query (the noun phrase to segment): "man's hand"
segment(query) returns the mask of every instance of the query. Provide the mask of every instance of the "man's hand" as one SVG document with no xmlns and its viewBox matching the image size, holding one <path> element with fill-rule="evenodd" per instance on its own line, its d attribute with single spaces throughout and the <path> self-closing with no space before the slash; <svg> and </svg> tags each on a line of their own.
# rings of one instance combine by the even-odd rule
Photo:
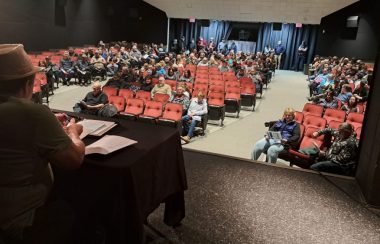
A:
<svg viewBox="0 0 380 244">
<path fill-rule="evenodd" d="M 287 139 L 281 139 L 281 144 L 285 144 L 289 141 Z"/>
<path fill-rule="evenodd" d="M 83 129 L 83 126 L 79 124 L 76 123 L 74 118 L 72 118 L 69 123 L 65 128 L 66 133 L 71 137 L 71 135 L 74 136 L 78 136 L 82 133 Z"/>
<path fill-rule="evenodd" d="M 325 157 L 326 156 L 326 152 L 322 151 L 319 151 L 319 157 Z"/>
</svg>

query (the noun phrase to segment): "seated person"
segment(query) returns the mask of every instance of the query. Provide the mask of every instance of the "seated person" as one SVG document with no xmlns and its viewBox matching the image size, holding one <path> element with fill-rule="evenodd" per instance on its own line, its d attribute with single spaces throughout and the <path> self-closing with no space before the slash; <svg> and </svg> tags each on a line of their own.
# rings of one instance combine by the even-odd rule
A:
<svg viewBox="0 0 380 244">
<path fill-rule="evenodd" d="M 208 67 L 209 65 L 208 59 L 205 57 L 204 57 L 201 62 L 199 62 L 197 66 L 202 67 Z"/>
<path fill-rule="evenodd" d="M 347 114 L 351 112 L 357 113 L 362 112 L 364 111 L 359 111 L 359 109 L 357 105 L 358 104 L 357 99 L 355 96 L 351 96 L 349 100 L 348 99 L 348 103 L 343 105 L 340 109 L 346 111 Z"/>
<path fill-rule="evenodd" d="M 343 103 L 347 103 L 349 99 L 352 95 L 351 91 L 351 87 L 347 84 L 346 84 L 342 86 L 341 93 L 337 96 L 335 97 L 336 99 L 341 101 Z"/>
<path fill-rule="evenodd" d="M 94 55 L 91 60 L 92 70 L 92 74 L 95 75 L 99 75 L 103 77 L 103 79 L 106 75 L 106 70 L 105 66 L 106 62 L 105 60 L 100 54 L 98 50 L 96 50 Z"/>
<path fill-rule="evenodd" d="M 329 91 L 325 93 L 325 97 L 318 100 L 320 101 L 316 102 L 317 104 L 322 105 L 325 109 L 330 108 L 335 109 L 339 106 L 338 105 L 336 98 L 335 100 L 333 96 L 334 93 L 331 91 Z"/>
<path fill-rule="evenodd" d="M 0 44 L 0 112 L 4 115 L 0 121 L 1 128 L 0 133 L 1 140 L 0 145 L 1 150 L 0 159 L 0 243 L 57 243 L 63 239 L 65 231 L 55 226 L 49 226 L 53 217 L 57 223 L 66 219 L 59 216 L 51 216 L 52 211 L 49 205 L 50 200 L 55 201 L 49 197 L 54 182 L 50 164 L 67 169 L 76 169 L 80 167 L 84 158 L 85 146 L 79 137 L 82 131 L 82 126 L 71 120 L 69 125 L 63 128 L 49 108 L 39 104 L 32 103 L 33 83 L 37 71 L 21 44 Z M 65 224 L 59 226 L 65 229 Z"/>
<path fill-rule="evenodd" d="M 79 82 L 82 86 L 82 84 L 87 84 L 87 85 L 91 83 L 91 73 L 90 64 L 86 55 L 82 55 L 80 56 L 79 56 L 77 61 L 75 65 L 75 68 L 77 72 Z"/>
<path fill-rule="evenodd" d="M 112 78 L 110 78 L 104 86 L 113 87 L 118 89 L 122 89 L 121 88 L 123 84 L 123 82 L 121 78 L 121 71 L 117 72 Z"/>
<path fill-rule="evenodd" d="M 181 82 L 189 82 L 193 83 L 194 81 L 193 77 L 191 77 L 191 72 L 190 70 L 186 70 L 183 75 L 183 76 L 180 77 L 178 81 Z"/>
<path fill-rule="evenodd" d="M 165 94 L 171 96 L 172 94 L 171 86 L 167 84 L 165 84 L 165 80 L 164 76 L 160 76 L 158 81 L 159 83 L 155 85 L 151 91 L 151 97 L 153 98 L 156 93 Z"/>
<path fill-rule="evenodd" d="M 177 76 L 173 69 L 171 68 L 169 68 L 166 75 L 165 74 L 165 79 L 170 80 L 175 80 L 175 81 L 177 80 Z"/>
<path fill-rule="evenodd" d="M 62 78 L 63 82 L 63 84 L 69 86 L 71 78 L 73 77 L 75 73 L 74 70 L 74 63 L 71 59 L 68 52 L 66 51 L 65 50 L 63 58 L 60 61 L 60 77 Z"/>
<path fill-rule="evenodd" d="M 152 77 L 150 76 L 146 76 L 144 81 L 141 85 L 140 88 L 140 90 L 147 91 L 151 92 L 151 91 L 153 88 Z"/>
<path fill-rule="evenodd" d="M 108 98 L 106 94 L 102 92 L 100 83 L 99 82 L 95 82 L 92 87 L 93 91 L 88 93 L 83 100 L 74 107 L 74 112 L 78 112 L 88 114 L 97 115 L 100 109 L 108 103 Z"/>
<path fill-rule="evenodd" d="M 207 100 L 205 99 L 205 95 L 201 92 L 199 92 L 196 98 L 191 99 L 191 101 L 186 115 L 182 117 L 182 124 L 184 131 L 188 133 L 187 134 L 186 136 L 182 136 L 181 139 L 185 141 L 188 144 L 193 136 L 193 134 L 194 130 L 197 123 L 198 122 L 202 120 L 201 116 L 207 114 L 208 110 L 207 109 Z"/>
<path fill-rule="evenodd" d="M 369 88 L 368 90 L 367 80 L 363 79 L 362 79 L 359 84 L 356 88 L 353 93 L 353 97 L 354 95 L 358 100 L 358 102 L 366 102 L 368 100 Z"/>
<path fill-rule="evenodd" d="M 283 118 L 277 121 L 268 131 L 280 131 L 282 138 L 281 142 L 268 138 L 270 137 L 266 134 L 263 139 L 261 139 L 255 143 L 251 156 L 252 160 L 258 160 L 262 153 L 265 152 L 267 153 L 268 163 L 276 163 L 278 155 L 280 152 L 287 149 L 296 147 L 299 141 L 300 137 L 300 127 L 298 123 L 294 120 L 295 116 L 295 110 L 291 108 L 286 108 L 283 115 Z"/>
<path fill-rule="evenodd" d="M 107 66 L 107 75 L 110 76 L 114 76 L 117 72 L 119 68 L 119 65 L 117 63 L 117 58 L 113 58 L 115 59 L 112 59 L 110 63 Z"/>
<path fill-rule="evenodd" d="M 317 163 L 313 164 L 310 168 L 314 170 L 342 174 L 350 174 L 355 166 L 356 162 L 355 161 L 358 151 L 356 136 L 351 125 L 347 123 L 343 123 L 339 126 L 338 130 L 330 128 L 323 129 L 313 133 L 313 137 L 317 137 L 324 134 L 328 134 L 333 136 L 334 140 L 330 148 L 326 151 L 319 151 L 319 158 L 323 160 Z"/>
<path fill-rule="evenodd" d="M 182 104 L 183 106 L 183 115 L 187 114 L 187 110 L 189 106 L 190 102 L 189 99 L 184 93 L 186 90 L 184 86 L 178 86 L 175 94 L 170 100 L 171 103 L 175 103 Z"/>
</svg>

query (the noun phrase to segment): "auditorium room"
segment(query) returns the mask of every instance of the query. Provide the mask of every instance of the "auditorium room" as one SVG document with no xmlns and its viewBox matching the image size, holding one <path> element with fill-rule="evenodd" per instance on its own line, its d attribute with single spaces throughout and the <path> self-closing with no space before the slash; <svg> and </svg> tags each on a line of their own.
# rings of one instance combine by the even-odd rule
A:
<svg viewBox="0 0 380 244">
<path fill-rule="evenodd" d="M 143 244 L 296 243 L 380 243 L 380 111 L 377 106 L 380 102 L 380 36 L 380 4 L 374 0 L 44 0 L 0 1 L 0 163 L 0 244 L 104 244 L 139 243 Z"/>
</svg>

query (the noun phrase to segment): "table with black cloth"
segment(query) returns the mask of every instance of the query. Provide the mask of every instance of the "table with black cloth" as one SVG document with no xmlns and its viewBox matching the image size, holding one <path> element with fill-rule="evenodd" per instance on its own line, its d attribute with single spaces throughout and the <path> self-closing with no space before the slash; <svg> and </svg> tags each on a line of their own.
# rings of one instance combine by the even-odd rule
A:
<svg viewBox="0 0 380 244">
<path fill-rule="evenodd" d="M 183 155 L 178 129 L 139 122 L 117 119 L 118 125 L 105 134 L 110 135 L 119 135 L 138 141 L 138 143 L 107 155 L 101 155 L 97 154 L 87 155 L 81 168 L 73 171 L 69 171 L 54 169 L 55 179 L 54 193 L 68 202 L 74 211 L 76 220 L 74 229 L 81 232 L 76 234 L 76 238 L 81 237 L 86 238 L 92 234 L 94 225 L 101 224 L 105 229 L 107 243 L 144 243 L 144 224 L 149 214 L 157 208 L 161 202 L 165 204 L 164 222 L 170 226 L 176 226 L 185 216 L 184 192 L 187 186 Z M 100 138 L 88 136 L 84 140 L 86 146 Z M 86 118 L 100 118 L 85 115 Z"/>
</svg>

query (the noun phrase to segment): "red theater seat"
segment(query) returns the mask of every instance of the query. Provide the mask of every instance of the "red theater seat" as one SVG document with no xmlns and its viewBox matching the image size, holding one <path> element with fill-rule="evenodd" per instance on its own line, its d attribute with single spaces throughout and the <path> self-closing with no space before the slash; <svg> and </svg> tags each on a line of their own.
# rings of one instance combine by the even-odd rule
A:
<svg viewBox="0 0 380 244">
<path fill-rule="evenodd" d="M 179 126 L 182 118 L 183 109 L 183 105 L 181 104 L 171 103 L 167 103 L 164 110 L 162 117 L 159 118 L 158 123 L 161 124 L 166 125 Z"/>
<path fill-rule="evenodd" d="M 135 97 L 136 98 L 143 100 L 144 102 L 145 103 L 151 99 L 151 93 L 147 91 L 140 90 L 136 92 Z"/>
<path fill-rule="evenodd" d="M 242 83 L 241 92 L 241 106 L 252 107 L 253 112 L 255 110 L 256 100 L 256 88 L 254 84 L 252 83 Z"/>
<path fill-rule="evenodd" d="M 295 114 L 295 121 L 300 124 L 302 124 L 304 118 L 304 114 L 302 112 L 296 111 Z"/>
<path fill-rule="evenodd" d="M 240 101 L 241 97 L 240 96 L 240 88 L 238 87 L 228 87 L 226 88 L 225 103 L 225 111 L 229 113 L 237 113 L 235 117 L 239 117 L 240 109 L 241 106 Z"/>
<path fill-rule="evenodd" d="M 119 96 L 124 97 L 124 98 L 126 101 L 131 98 L 133 98 L 134 94 L 132 90 L 128 89 L 120 89 L 119 92 Z"/>
<path fill-rule="evenodd" d="M 362 125 L 364 118 L 364 114 L 356 113 L 352 113 L 352 112 L 347 115 L 347 117 L 346 122 L 350 124 L 354 127 L 354 131 L 355 130 L 359 127 L 362 127 Z"/>
<path fill-rule="evenodd" d="M 155 122 L 155 120 L 159 118 L 162 114 L 163 105 L 161 102 L 153 101 L 147 101 L 145 105 L 144 113 L 138 117 L 139 120 Z"/>
<path fill-rule="evenodd" d="M 346 114 L 345 111 L 337 109 L 333 109 L 330 108 L 326 109 L 323 118 L 325 118 L 327 122 L 327 124 L 329 124 L 331 120 L 342 122 L 344 122 Z"/>
<path fill-rule="evenodd" d="M 312 115 L 308 114 L 310 115 L 305 115 L 303 122 L 303 126 L 304 125 L 306 130 L 310 127 L 320 128 L 322 129 L 326 127 L 326 119 L 316 116 Z"/>
<path fill-rule="evenodd" d="M 225 108 L 224 99 L 225 101 L 224 93 L 218 92 L 210 92 L 208 96 L 208 107 L 209 105 L 208 114 L 208 119 L 211 120 L 220 120 L 220 126 L 223 126 L 223 123 L 225 115 Z"/>
<path fill-rule="evenodd" d="M 116 96 L 118 93 L 118 89 L 113 87 L 107 86 L 103 86 L 102 90 L 108 97 L 112 96 Z"/>
<path fill-rule="evenodd" d="M 305 116 L 310 114 L 315 116 L 322 117 L 323 111 L 323 107 L 319 105 L 308 103 L 307 102 L 304 106 L 303 111 L 302 111 L 304 115 Z"/>
<path fill-rule="evenodd" d="M 109 103 L 115 106 L 116 107 L 118 112 L 124 111 L 125 105 L 125 101 L 124 97 L 111 95 L 111 96 L 108 97 Z"/>
<path fill-rule="evenodd" d="M 132 98 L 131 98 L 126 101 L 126 106 L 124 112 L 121 112 L 120 114 L 128 116 L 134 117 L 138 116 L 142 114 L 144 109 L 144 101 L 140 99 Z"/>
<path fill-rule="evenodd" d="M 210 85 L 209 88 L 209 93 L 224 93 L 225 91 L 225 90 L 224 86 L 218 85 Z"/>
<path fill-rule="evenodd" d="M 160 102 L 164 104 L 169 100 L 170 96 L 168 94 L 164 94 L 156 93 L 153 98 L 154 101 L 156 101 Z"/>
</svg>

